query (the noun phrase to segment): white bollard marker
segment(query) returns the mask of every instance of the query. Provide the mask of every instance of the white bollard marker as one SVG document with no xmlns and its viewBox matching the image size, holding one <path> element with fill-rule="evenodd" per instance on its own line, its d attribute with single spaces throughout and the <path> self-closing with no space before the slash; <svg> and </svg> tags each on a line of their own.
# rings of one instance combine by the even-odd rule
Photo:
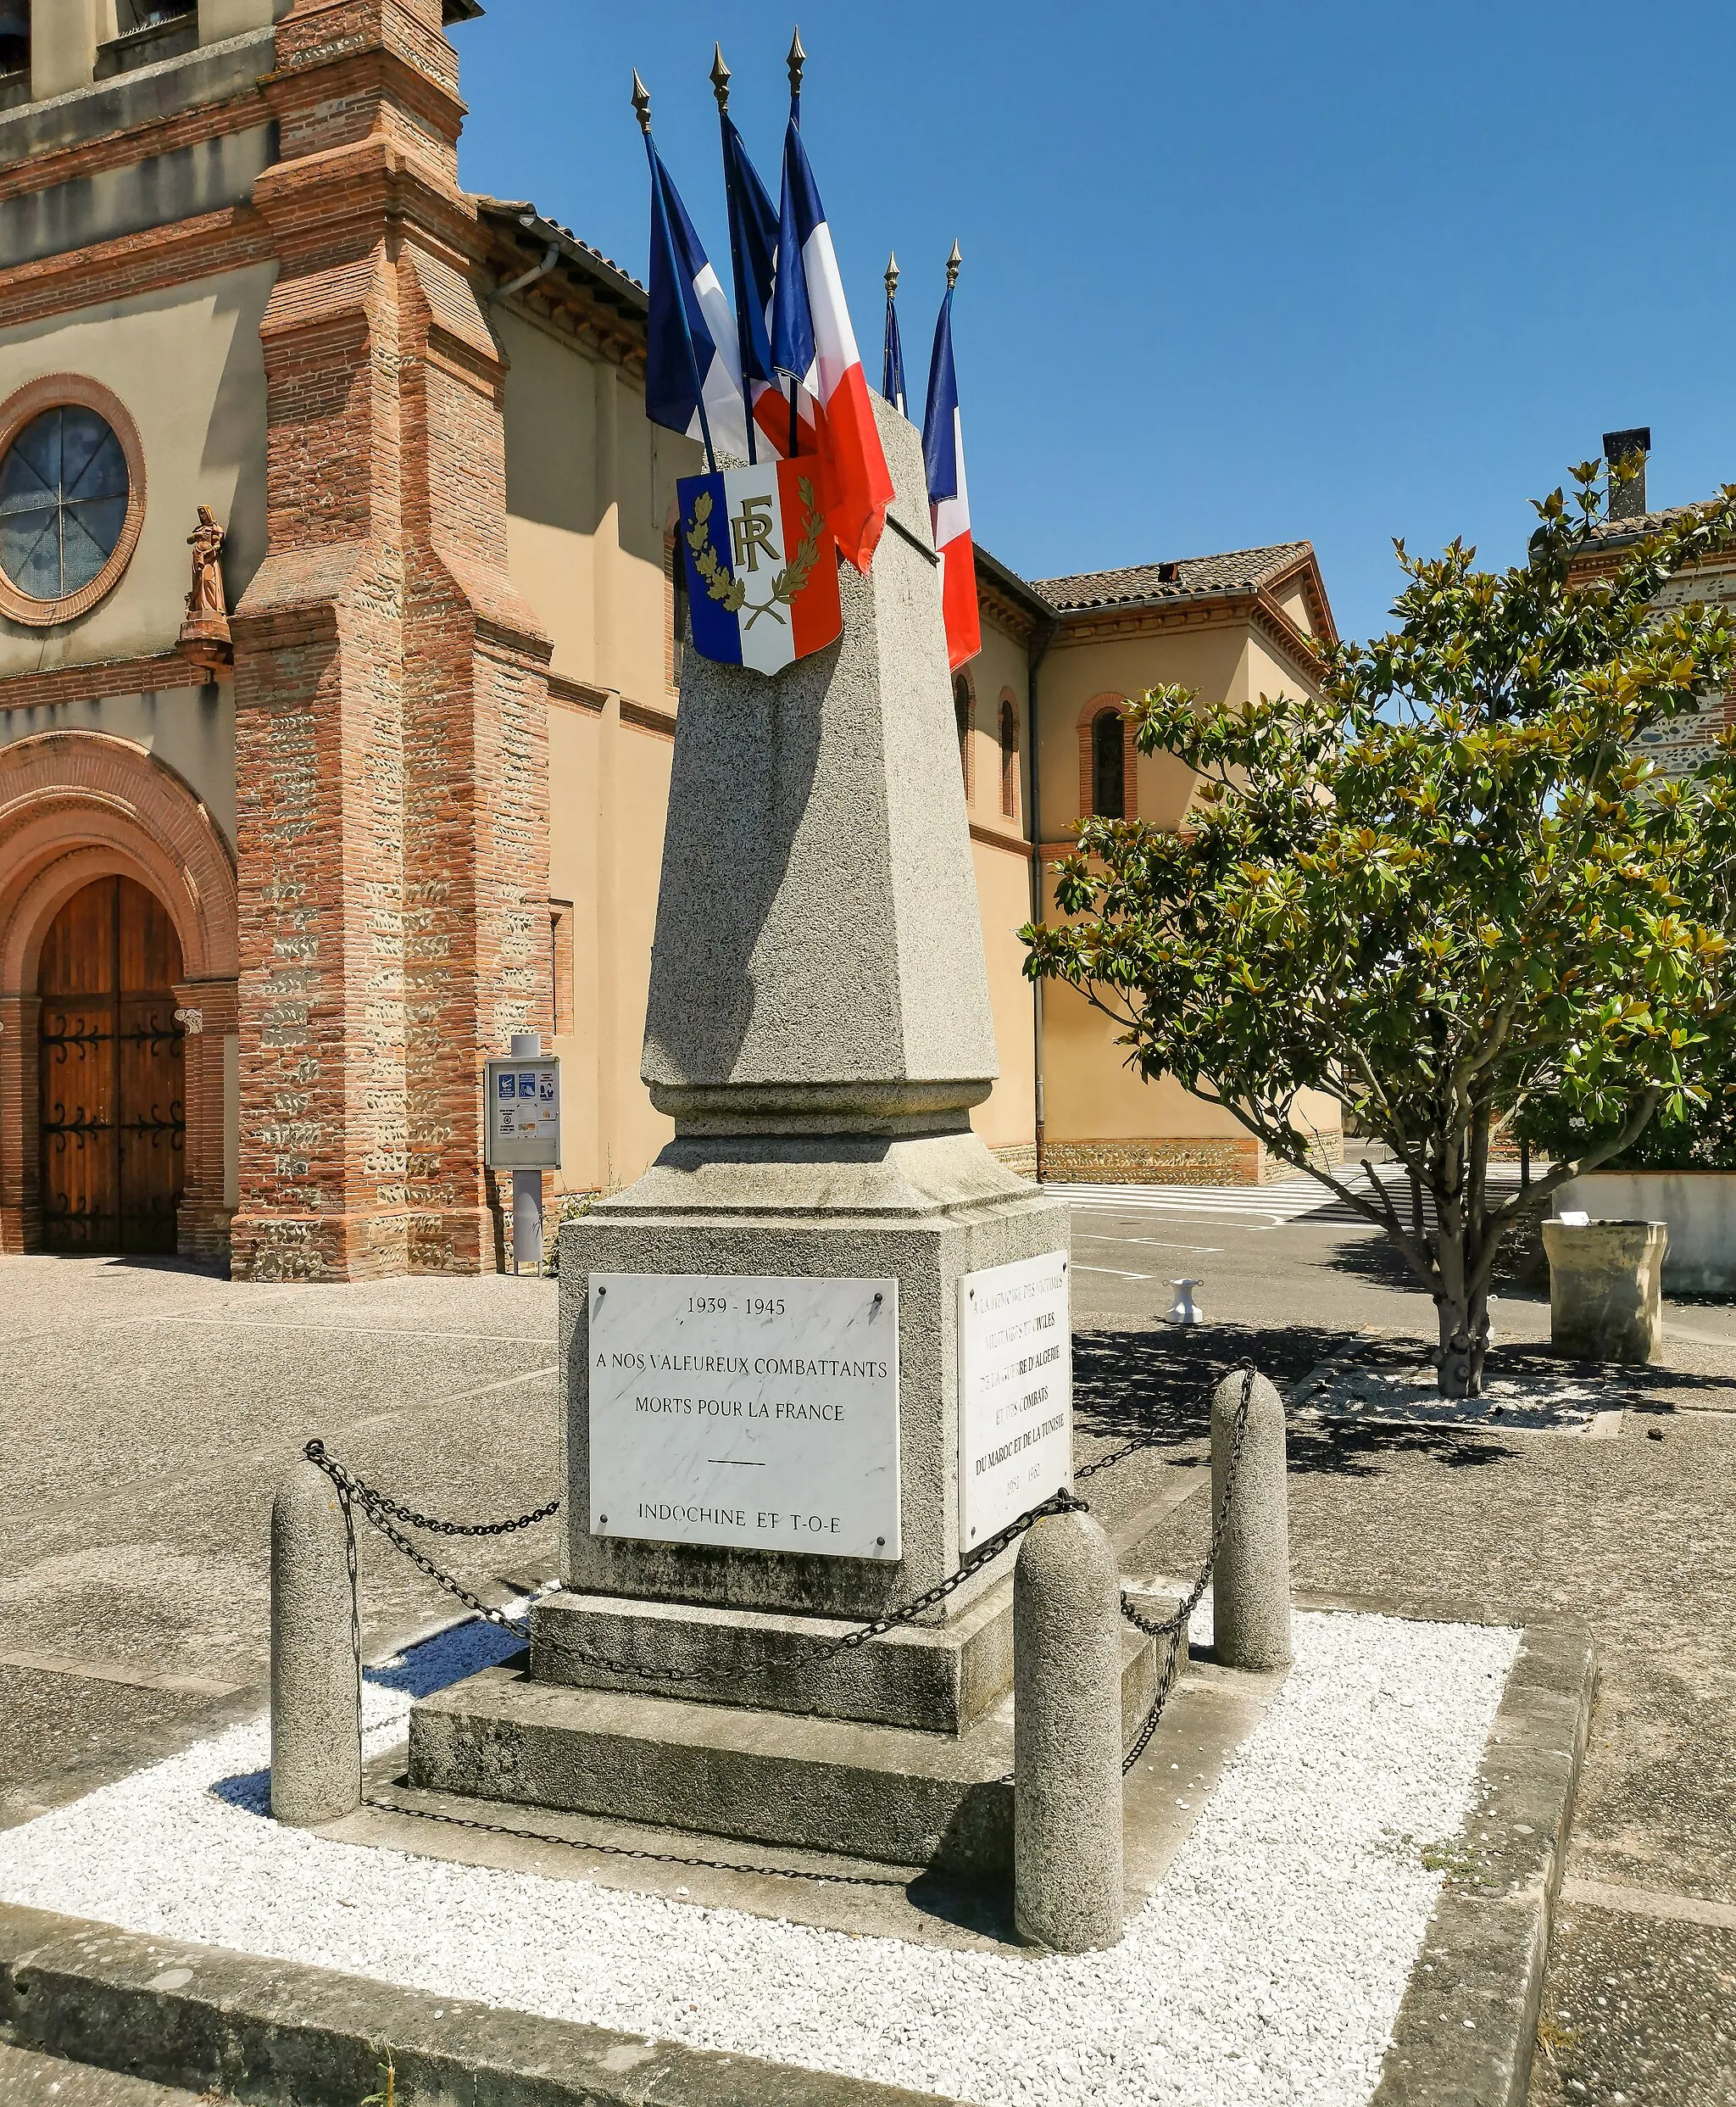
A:
<svg viewBox="0 0 1736 2107">
<path fill-rule="evenodd" d="M 1248 1417 L 1226 1527 L 1213 1575 L 1214 1647 L 1220 1664 L 1240 1669 L 1265 1669 L 1288 1664 L 1291 1659 L 1286 1433 L 1283 1402 L 1269 1379 L 1255 1374 L 1249 1390 Z M 1247 1375 L 1238 1371 L 1226 1377 L 1214 1392 L 1211 1407 L 1211 1486 L 1214 1522 L 1220 1511 L 1231 1462 L 1235 1424 Z"/>
<path fill-rule="evenodd" d="M 273 1502 L 270 1547 L 270 1808 L 275 1819 L 292 1826 L 313 1826 L 353 1811 L 361 1802 L 359 1682 L 344 1522 L 337 1488 L 316 1465 L 302 1460 L 286 1478 Z"/>
<path fill-rule="evenodd" d="M 1165 1321 L 1177 1324 L 1194 1324 L 1205 1322 L 1203 1313 L 1193 1300 L 1192 1290 L 1202 1283 L 1199 1279 L 1183 1279 L 1170 1282 L 1175 1292 L 1175 1299 L 1171 1307 L 1166 1314 Z"/>
<path fill-rule="evenodd" d="M 1083 1511 L 1070 1511 L 1038 1521 L 1027 1535 L 1015 1569 L 1015 1920 L 1021 1937 L 1063 1953 L 1116 1946 L 1122 1937 L 1124 1908 L 1120 1576 L 1116 1554 L 1101 1525 Z"/>
</svg>

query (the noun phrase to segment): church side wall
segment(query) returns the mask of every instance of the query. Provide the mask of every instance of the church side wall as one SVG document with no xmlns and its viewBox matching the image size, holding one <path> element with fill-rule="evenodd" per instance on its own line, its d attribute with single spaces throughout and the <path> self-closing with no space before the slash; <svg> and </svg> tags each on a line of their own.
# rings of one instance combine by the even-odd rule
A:
<svg viewBox="0 0 1736 2107">
<path fill-rule="evenodd" d="M 505 395 L 508 550 L 512 577 L 554 639 L 549 722 L 549 911 L 554 923 L 554 1051 L 563 1057 L 565 1161 L 555 1187 L 563 1192 L 611 1191 L 637 1179 L 673 1133 L 672 1123 L 654 1109 L 638 1073 L 677 702 L 670 646 L 671 601 L 664 548 L 676 476 L 698 464 L 698 449 L 649 426 L 640 386 L 610 360 L 522 315 L 497 307 L 492 319 L 509 362 Z"/>
<path fill-rule="evenodd" d="M 1027 661 L 1025 646 L 985 618 L 981 653 L 963 669 L 974 701 L 965 784 L 999 1076 L 988 1098 L 973 1110 L 972 1124 L 985 1143 L 1020 1171 L 1035 1172 L 1033 996 L 1022 970 L 1026 950 L 1015 933 L 1031 918 L 1031 860 L 1028 851 L 1028 783 L 1026 777 Z M 1018 755 L 1013 813 L 1004 811 L 1000 722 L 1003 701 L 1013 705 Z"/>
</svg>

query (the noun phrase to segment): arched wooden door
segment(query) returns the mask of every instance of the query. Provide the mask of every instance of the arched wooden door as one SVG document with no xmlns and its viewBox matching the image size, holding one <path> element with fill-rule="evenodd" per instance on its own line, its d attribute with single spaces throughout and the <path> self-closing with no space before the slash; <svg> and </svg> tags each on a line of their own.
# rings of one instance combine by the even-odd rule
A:
<svg viewBox="0 0 1736 2107">
<path fill-rule="evenodd" d="M 183 1033 L 175 1019 L 175 986 L 183 972 L 179 938 L 163 904 L 146 887 L 117 875 L 90 883 L 64 904 L 48 930 L 41 954 L 39 1062 L 42 1220 L 44 1248 L 55 1251 L 171 1252 L 176 1249 L 176 1209 L 182 1193 L 185 1146 Z"/>
</svg>

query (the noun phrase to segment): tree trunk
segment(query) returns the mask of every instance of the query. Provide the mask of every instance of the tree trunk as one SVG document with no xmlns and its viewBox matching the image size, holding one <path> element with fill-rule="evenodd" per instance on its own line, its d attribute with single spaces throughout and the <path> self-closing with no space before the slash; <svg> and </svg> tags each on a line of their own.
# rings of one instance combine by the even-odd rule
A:
<svg viewBox="0 0 1736 2107">
<path fill-rule="evenodd" d="M 1459 1400 L 1483 1396 L 1484 1365 L 1488 1346 L 1488 1287 L 1480 1265 L 1481 1195 L 1473 1189 L 1472 1207 L 1458 1206 L 1446 1195 L 1437 1192 L 1438 1227 L 1434 1250 L 1438 1280 L 1435 1296 L 1438 1324 L 1438 1394 L 1444 1398 Z"/>
<path fill-rule="evenodd" d="M 1488 1346 L 1489 1324 L 1487 1290 L 1436 1295 L 1439 1331 L 1438 1395 L 1454 1400 L 1479 1397 L 1484 1394 L 1484 1370 Z"/>
</svg>

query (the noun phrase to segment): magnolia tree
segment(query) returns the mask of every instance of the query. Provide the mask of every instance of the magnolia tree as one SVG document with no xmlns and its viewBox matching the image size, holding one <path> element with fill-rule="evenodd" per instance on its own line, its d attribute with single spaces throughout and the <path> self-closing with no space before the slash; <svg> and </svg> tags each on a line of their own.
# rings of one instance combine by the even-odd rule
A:
<svg viewBox="0 0 1736 2107">
<path fill-rule="evenodd" d="M 1704 1100 L 1731 990 L 1736 844 L 1736 734 L 1728 733 L 1689 780 L 1656 774 L 1639 740 L 1724 687 L 1733 653 L 1729 616 L 1721 607 L 1656 605 L 1668 580 L 1736 539 L 1736 485 L 1639 543 L 1600 580 L 1570 582 L 1573 559 L 1595 543 L 1598 463 L 1575 471 L 1576 497 L 1544 499 L 1525 563 L 1500 575 L 1480 570 L 1461 542 L 1428 561 L 1397 553 L 1406 578 L 1387 636 L 1327 650 L 1320 699 L 1263 698 L 1253 707 L 1203 705 L 1191 690 L 1157 688 L 1131 708 L 1141 752 L 1174 754 L 1199 776 L 1188 821 L 1177 832 L 1105 818 L 1087 821 L 1055 889 L 1065 923 L 1027 927 L 1027 974 L 1070 983 L 1118 1023 L 1130 1065 L 1149 1079 L 1166 1073 L 1381 1228 L 1438 1305 L 1439 1391 L 1449 1397 L 1481 1394 L 1492 1271 L 1501 1240 L 1558 1184 L 1628 1146 L 1654 1117 L 1679 1118 Z M 1549 1172 L 1517 1193 L 1492 1194 L 1487 1174 L 1492 1130 L 1546 1095 L 1570 1135 Z M 1388 1142 L 1400 1169 L 1394 1179 L 1330 1168 L 1305 1116 L 1308 1092 L 1335 1099 L 1361 1134 Z"/>
</svg>

